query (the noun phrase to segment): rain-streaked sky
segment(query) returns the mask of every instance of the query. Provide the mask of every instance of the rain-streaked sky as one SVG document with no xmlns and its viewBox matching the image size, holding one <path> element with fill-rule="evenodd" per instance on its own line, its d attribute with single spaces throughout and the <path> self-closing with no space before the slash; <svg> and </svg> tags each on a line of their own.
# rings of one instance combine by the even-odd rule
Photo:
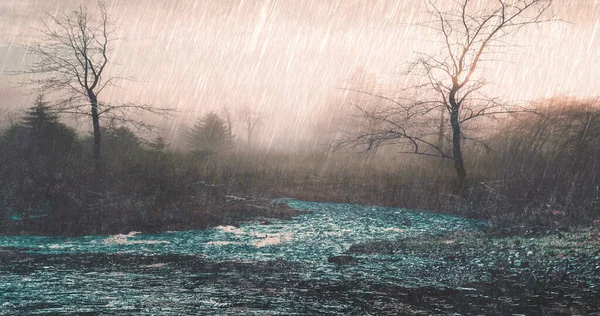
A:
<svg viewBox="0 0 600 316">
<path fill-rule="evenodd" d="M 283 133 L 291 138 L 298 137 L 321 115 L 332 108 L 339 109 L 343 100 L 337 87 L 346 85 L 348 78 L 361 69 L 382 82 L 402 82 L 401 73 L 405 64 L 415 57 L 414 52 L 429 51 L 440 44 L 430 30 L 416 27 L 415 23 L 430 18 L 425 14 L 422 0 L 112 0 L 106 2 L 114 26 L 123 40 L 115 43 L 112 59 L 118 65 L 112 65 L 111 72 L 133 77 L 137 81 L 123 83 L 122 88 L 104 92 L 99 98 L 110 101 L 139 101 L 191 111 L 187 118 L 227 106 L 231 107 L 248 106 L 269 114 L 272 122 L 265 127 L 266 133 Z M 486 77 L 492 93 L 508 100 L 533 100 L 554 95 L 595 96 L 600 93 L 600 0 L 555 0 L 552 9 L 554 16 L 565 22 L 552 22 L 525 29 L 512 41 L 520 45 L 510 49 L 501 60 L 486 63 Z M 28 104 L 32 100 L 10 82 L 16 78 L 5 75 L 5 71 L 22 69 L 25 62 L 23 49 L 15 44 L 26 44 L 38 36 L 34 29 L 39 26 L 45 12 L 54 15 L 76 8 L 81 2 L 91 8 L 96 1 L 54 0 L 0 0 L 0 108 L 16 108 Z M 442 5 L 452 0 L 438 0 Z"/>
</svg>

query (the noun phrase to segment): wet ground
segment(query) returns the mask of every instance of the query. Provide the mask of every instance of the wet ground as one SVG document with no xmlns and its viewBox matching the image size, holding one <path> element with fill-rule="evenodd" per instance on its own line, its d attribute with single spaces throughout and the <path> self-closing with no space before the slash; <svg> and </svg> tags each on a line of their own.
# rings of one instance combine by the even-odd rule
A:
<svg viewBox="0 0 600 316">
<path fill-rule="evenodd" d="M 509 314 L 592 314 L 600 312 L 600 245 L 591 231 L 574 234 L 553 233 L 526 237 L 492 237 L 486 234 L 486 225 L 481 222 L 446 215 L 397 209 L 343 204 L 318 203 L 286 200 L 291 207 L 313 211 L 288 221 L 274 220 L 195 231 L 170 232 L 150 235 L 132 233 L 125 235 L 66 238 L 25 236 L 0 238 L 0 315 L 58 315 L 71 314 L 107 315 L 258 314 L 262 315 L 351 314 Z M 350 257 L 348 264 L 331 263 L 331 256 Z"/>
</svg>

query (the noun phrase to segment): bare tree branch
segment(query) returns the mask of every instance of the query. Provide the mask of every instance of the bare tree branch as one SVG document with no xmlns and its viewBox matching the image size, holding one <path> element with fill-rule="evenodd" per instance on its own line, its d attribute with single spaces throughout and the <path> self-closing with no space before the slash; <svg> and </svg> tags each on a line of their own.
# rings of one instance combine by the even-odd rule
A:
<svg viewBox="0 0 600 316">
<path fill-rule="evenodd" d="M 481 140 L 465 136 L 463 130 L 467 122 L 484 117 L 495 119 L 504 116 L 514 116 L 527 111 L 523 108 L 503 102 L 497 98 L 484 95 L 481 90 L 487 85 L 485 78 L 475 78 L 482 63 L 495 59 L 485 56 L 493 53 L 498 54 L 500 49 L 512 45 L 506 41 L 507 37 L 527 26 L 551 21 L 545 16 L 553 0 L 499 0 L 483 5 L 473 0 L 454 0 L 449 9 L 443 10 L 438 0 L 425 0 L 427 13 L 433 18 L 418 25 L 431 29 L 439 36 L 441 49 L 437 54 L 418 54 L 414 62 L 409 65 L 407 74 L 418 76 L 421 82 L 402 91 L 402 97 L 389 97 L 373 92 L 356 89 L 344 89 L 385 101 L 379 108 L 371 110 L 357 106 L 364 125 L 358 127 L 339 145 L 361 147 L 366 151 L 374 151 L 381 146 L 392 144 L 412 148 L 400 152 L 453 159 L 460 189 L 466 177 L 466 172 L 462 150 L 462 139 L 481 144 Z M 446 139 L 451 139 L 451 150 L 444 145 Z M 446 120 L 445 113 L 450 115 Z"/>
<path fill-rule="evenodd" d="M 46 15 L 50 22 L 42 21 L 42 28 L 38 30 L 41 38 L 32 45 L 26 46 L 27 52 L 38 58 L 27 69 L 15 74 L 22 75 L 31 75 L 21 83 L 32 86 L 48 94 L 54 94 L 56 98 L 52 109 L 57 113 L 91 117 L 94 134 L 94 158 L 98 171 L 100 168 L 100 150 L 101 146 L 100 123 L 101 119 L 111 123 L 118 122 L 147 129 L 151 126 L 138 118 L 144 112 L 168 118 L 172 109 L 158 108 L 151 105 L 134 103 L 112 104 L 99 102 L 99 96 L 107 86 L 116 86 L 116 82 L 127 79 L 120 76 L 106 76 L 106 67 L 111 63 L 110 54 L 110 45 L 115 39 L 105 4 L 99 1 L 96 14 L 89 14 L 87 6 L 81 5 L 77 10 L 57 16 Z"/>
</svg>

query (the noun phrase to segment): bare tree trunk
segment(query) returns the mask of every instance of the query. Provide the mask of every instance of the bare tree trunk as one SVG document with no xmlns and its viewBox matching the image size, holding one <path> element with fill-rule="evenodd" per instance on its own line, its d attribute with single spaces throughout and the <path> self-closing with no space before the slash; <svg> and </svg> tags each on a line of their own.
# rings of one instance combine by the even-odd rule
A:
<svg viewBox="0 0 600 316">
<path fill-rule="evenodd" d="M 101 172 L 101 138 L 99 118 L 98 105 L 97 97 L 93 91 L 88 91 L 88 95 L 91 105 L 91 112 L 93 127 L 94 142 L 93 151 L 93 156 L 95 167 L 97 172 Z"/>
<path fill-rule="evenodd" d="M 438 145 L 440 149 L 440 150 L 444 150 L 444 112 L 447 110 L 443 107 L 441 107 L 440 110 L 440 119 L 438 133 Z"/>
<path fill-rule="evenodd" d="M 233 129 L 231 117 L 228 108 L 225 106 L 223 107 L 226 117 L 228 129 L 228 133 L 229 139 L 231 141 L 233 141 L 233 137 L 232 130 Z"/>
<path fill-rule="evenodd" d="M 455 97 L 455 90 L 453 89 L 449 96 L 449 101 L 451 106 L 450 121 L 452 129 L 452 138 L 453 154 L 454 164 L 455 170 L 457 174 L 457 183 L 455 189 L 457 193 L 461 192 L 463 188 L 465 180 L 467 175 L 462 154 L 461 141 L 461 127 L 459 119 L 459 110 L 460 104 L 457 103 Z"/>
</svg>

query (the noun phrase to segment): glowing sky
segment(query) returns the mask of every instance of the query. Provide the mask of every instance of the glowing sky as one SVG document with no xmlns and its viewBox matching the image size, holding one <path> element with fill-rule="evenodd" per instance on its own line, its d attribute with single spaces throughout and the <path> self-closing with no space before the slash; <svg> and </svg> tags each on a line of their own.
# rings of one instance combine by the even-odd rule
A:
<svg viewBox="0 0 600 316">
<path fill-rule="evenodd" d="M 359 68 L 378 77 L 382 81 L 398 81 L 403 66 L 414 57 L 414 52 L 426 51 L 440 44 L 427 31 L 413 24 L 429 17 L 424 13 L 421 0 L 114 0 L 106 2 L 115 28 L 123 39 L 114 46 L 112 72 L 134 77 L 137 81 L 122 84 L 123 89 L 108 90 L 100 99 L 147 102 L 201 113 L 227 105 L 231 107 L 245 105 L 270 113 L 273 123 L 268 126 L 269 131 L 284 131 L 290 138 L 299 135 L 320 115 L 336 101 L 337 87 L 345 85 L 347 78 Z M 528 100 L 555 95 L 594 96 L 600 93 L 600 0 L 555 0 L 552 10 L 555 16 L 567 22 L 554 22 L 526 29 L 514 40 L 522 46 L 512 48 L 501 63 L 492 62 L 486 65 L 491 91 L 509 100 Z M 30 101 L 21 89 L 13 88 L 5 71 L 23 68 L 23 50 L 16 43 L 26 43 L 36 36 L 34 29 L 46 12 L 53 15 L 75 8 L 80 2 L 69 0 L 0 0 L 0 108 L 18 107 Z M 92 8 L 96 1 L 81 1 Z M 438 0 L 442 4 L 451 0 Z"/>
</svg>

